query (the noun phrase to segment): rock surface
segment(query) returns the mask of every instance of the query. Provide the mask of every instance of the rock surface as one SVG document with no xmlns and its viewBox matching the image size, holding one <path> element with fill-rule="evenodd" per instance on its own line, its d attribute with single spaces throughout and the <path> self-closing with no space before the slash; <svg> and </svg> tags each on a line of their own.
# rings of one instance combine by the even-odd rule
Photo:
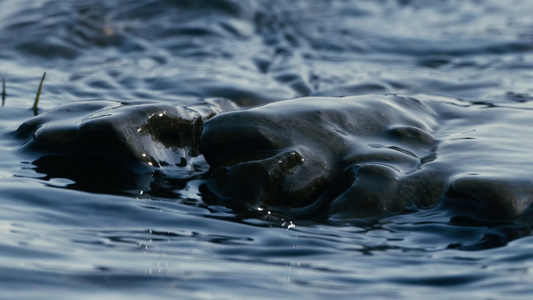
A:
<svg viewBox="0 0 533 300">
<path fill-rule="evenodd" d="M 280 210 L 290 215 L 323 216 L 336 219 L 372 218 L 440 205 L 451 210 L 493 220 L 525 217 L 533 199 L 533 162 L 530 158 L 533 116 L 530 111 L 484 104 L 474 104 L 441 97 L 355 96 L 342 98 L 303 98 L 279 102 L 248 110 L 225 113 L 205 122 L 200 148 L 213 171 L 208 183 L 209 188 L 216 196 L 257 208 Z"/>
<path fill-rule="evenodd" d="M 226 204 L 262 210 L 276 211 L 289 216 L 325 219 L 370 219 L 438 206 L 458 214 L 474 216 L 478 219 L 501 220 L 530 218 L 533 199 L 533 160 L 530 155 L 533 121 L 533 113 L 518 104 L 494 104 L 465 102 L 449 98 L 421 95 L 414 97 L 365 95 L 340 98 L 330 97 L 309 97 L 277 102 L 249 109 L 240 109 L 231 101 L 224 99 L 209 99 L 197 105 L 186 107 L 155 103 L 126 103 L 107 101 L 88 101 L 64 105 L 24 122 L 15 133 L 22 141 L 21 151 L 37 157 L 33 162 L 41 172 L 54 177 L 66 177 L 82 183 L 86 179 L 101 180 L 100 185 L 138 185 L 157 172 L 185 181 L 196 177 L 206 181 L 205 198 L 221 200 Z M 131 172 L 140 175 L 132 179 Z"/>
</svg>

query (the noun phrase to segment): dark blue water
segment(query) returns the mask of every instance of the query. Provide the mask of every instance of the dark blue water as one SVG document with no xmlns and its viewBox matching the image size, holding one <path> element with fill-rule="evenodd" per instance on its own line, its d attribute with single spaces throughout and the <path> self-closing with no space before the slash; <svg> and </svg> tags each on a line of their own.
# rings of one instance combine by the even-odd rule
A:
<svg viewBox="0 0 533 300">
<path fill-rule="evenodd" d="M 89 99 L 126 100 L 146 100 L 185 105 L 193 104 L 205 97 L 227 97 L 244 106 L 310 95 L 348 95 L 385 93 L 446 95 L 474 102 L 499 103 L 529 111 L 533 97 L 533 1 L 421 1 L 413 0 L 349 1 L 232 1 L 228 0 L 124 1 L 24 1 L 6 0 L 0 3 L 0 76 L 6 81 L 6 96 L 0 115 L 0 298 L 11 299 L 116 299 L 179 298 L 199 299 L 272 298 L 445 299 L 529 299 L 533 290 L 533 241 L 528 229 L 513 223 L 498 224 L 458 219 L 439 209 L 430 209 L 368 223 L 346 222 L 315 222 L 303 219 L 289 220 L 264 212 L 237 212 L 223 206 L 205 204 L 199 193 L 200 180 L 181 182 L 159 194 L 141 190 L 103 191 L 97 187 L 78 189 L 73 179 L 48 176 L 18 150 L 20 144 L 7 136 L 34 113 L 31 108 L 42 72 L 48 72 L 38 108 L 41 113 L 60 104 Z"/>
</svg>

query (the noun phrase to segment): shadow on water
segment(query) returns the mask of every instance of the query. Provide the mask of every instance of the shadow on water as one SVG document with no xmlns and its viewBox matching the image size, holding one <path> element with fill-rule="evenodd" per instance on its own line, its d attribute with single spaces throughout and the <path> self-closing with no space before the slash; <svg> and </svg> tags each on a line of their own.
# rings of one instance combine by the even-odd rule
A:
<svg viewBox="0 0 533 300">
<path fill-rule="evenodd" d="M 238 223 L 249 226 L 290 228 L 296 224 L 300 228 L 311 227 L 325 223 L 334 231 L 335 227 L 342 228 L 346 226 L 357 228 L 359 235 L 379 231 L 387 231 L 392 243 L 376 247 L 369 246 L 359 250 L 363 253 L 387 252 L 392 250 L 405 249 L 402 251 L 435 251 L 432 249 L 452 249 L 468 251 L 477 251 L 507 246 L 510 241 L 531 235 L 531 220 L 499 220 L 489 221 L 482 214 L 480 219 L 467 209 L 459 210 L 441 205 L 428 209 L 415 209 L 411 212 L 400 215 L 380 216 L 375 218 L 344 220 L 330 220 L 322 214 L 297 217 L 278 210 L 257 210 L 231 202 L 224 201 L 214 196 L 205 185 L 206 175 L 200 175 L 193 181 L 194 185 L 190 185 L 192 178 L 188 179 L 173 178 L 161 172 L 138 172 L 125 169 L 120 165 L 99 158 L 54 156 L 42 156 L 27 167 L 38 174 L 39 180 L 51 188 L 63 188 L 105 195 L 118 195 L 143 198 L 205 209 L 200 215 L 205 218 Z M 57 179 L 68 179 L 65 183 L 57 185 Z M 160 209 L 157 204 L 152 208 Z M 411 236 L 404 239 L 405 235 Z"/>
</svg>

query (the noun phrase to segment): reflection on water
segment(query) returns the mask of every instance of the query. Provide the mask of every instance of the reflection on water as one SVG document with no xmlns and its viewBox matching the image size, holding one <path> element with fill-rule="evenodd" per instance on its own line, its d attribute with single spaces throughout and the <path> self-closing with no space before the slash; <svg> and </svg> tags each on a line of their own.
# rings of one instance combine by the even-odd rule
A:
<svg viewBox="0 0 533 300">
<path fill-rule="evenodd" d="M 22 153 L 14 152 L 20 146 L 6 135 L 34 114 L 31 109 L 41 74 L 47 72 L 40 103 L 40 112 L 64 103 L 92 99 L 123 100 L 149 100 L 174 104 L 194 104 L 204 97 L 228 97 L 244 107 L 306 95 L 350 95 L 374 93 L 425 93 L 450 96 L 476 102 L 531 110 L 533 66 L 533 23 L 530 16 L 533 4 L 520 1 L 409 1 L 391 0 L 369 1 L 187 1 L 77 1 L 3 1 L 0 5 L 0 75 L 6 82 L 5 104 L 0 110 L 0 200 L 3 206 L 0 215 L 0 285 L 6 298 L 117 298 L 176 297 L 200 299 L 265 298 L 323 297 L 409 299 L 448 299 L 455 296 L 472 299 L 502 298 L 525 299 L 531 295 L 532 240 L 523 224 L 482 222 L 452 216 L 438 208 L 383 219 L 373 223 L 317 223 L 307 220 L 289 220 L 268 212 L 242 212 L 202 201 L 198 181 L 162 182 L 161 193 L 132 189 L 109 191 L 104 173 L 91 187 L 76 186 L 75 177 L 61 169 L 53 174 L 41 169 Z M 54 158 L 47 158 L 46 165 L 55 165 Z M 128 174 L 115 174 L 125 180 Z"/>
</svg>

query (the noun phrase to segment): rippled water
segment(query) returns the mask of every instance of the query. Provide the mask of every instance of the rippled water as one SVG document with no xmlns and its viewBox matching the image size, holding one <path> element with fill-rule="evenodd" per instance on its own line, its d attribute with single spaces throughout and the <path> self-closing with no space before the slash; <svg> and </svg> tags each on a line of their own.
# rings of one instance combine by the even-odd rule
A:
<svg viewBox="0 0 533 300">
<path fill-rule="evenodd" d="M 6 81 L 6 98 L 0 112 L 0 204 L 0 285 L 3 298 L 143 299 L 147 297 L 205 299 L 327 297 L 370 299 L 446 299 L 457 297 L 472 299 L 529 298 L 533 290 L 533 242 L 528 229 L 513 223 L 497 224 L 454 218 L 442 210 L 430 209 L 410 214 L 385 218 L 373 223 L 318 223 L 307 220 L 288 220 L 261 212 L 235 212 L 226 207 L 205 204 L 199 195 L 199 180 L 181 182 L 163 194 L 102 190 L 97 187 L 77 188 L 72 178 L 55 178 L 44 173 L 17 149 L 17 142 L 6 136 L 34 114 L 31 108 L 42 72 L 48 72 L 39 106 L 41 112 L 63 103 L 91 99 L 126 100 L 151 100 L 176 104 L 192 104 L 204 97 L 227 97 L 244 106 L 309 95 L 350 95 L 374 93 L 426 93 L 461 98 L 471 102 L 505 103 L 529 110 L 533 92 L 533 1 L 421 1 L 413 0 L 349 1 L 229 1 L 188 0 L 164 1 L 13 1 L 0 2 L 0 75 Z"/>
</svg>

